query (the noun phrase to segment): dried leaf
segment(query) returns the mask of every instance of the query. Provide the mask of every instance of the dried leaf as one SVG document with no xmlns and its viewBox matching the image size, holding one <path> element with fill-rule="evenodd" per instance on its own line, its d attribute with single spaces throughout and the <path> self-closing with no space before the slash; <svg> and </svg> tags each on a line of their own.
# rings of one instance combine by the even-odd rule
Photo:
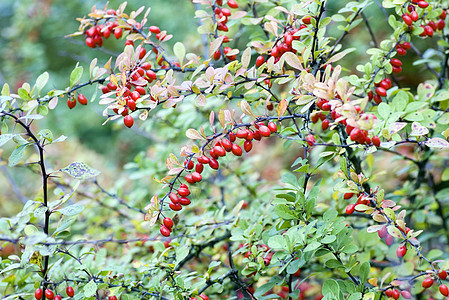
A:
<svg viewBox="0 0 449 300">
<path fill-rule="evenodd" d="M 202 136 L 197 130 L 193 129 L 188 129 L 186 132 L 186 136 L 191 139 L 199 139 L 203 140 L 206 138 Z"/>
</svg>

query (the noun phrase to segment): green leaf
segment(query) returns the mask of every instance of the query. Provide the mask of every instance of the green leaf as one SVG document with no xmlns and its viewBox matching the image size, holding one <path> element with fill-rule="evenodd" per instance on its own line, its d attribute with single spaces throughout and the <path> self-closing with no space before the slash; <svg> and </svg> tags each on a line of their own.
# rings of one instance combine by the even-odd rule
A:
<svg viewBox="0 0 449 300">
<path fill-rule="evenodd" d="M 298 218 L 293 210 L 290 210 L 289 206 L 284 204 L 280 204 L 275 206 L 275 213 L 280 217 L 285 220 L 295 220 Z"/>
<path fill-rule="evenodd" d="M 30 96 L 28 91 L 23 88 L 19 88 L 18 91 L 18 95 L 19 95 L 21 99 L 26 100 L 33 100 Z"/>
<path fill-rule="evenodd" d="M 1 95 L 4 96 L 10 96 L 10 89 L 8 84 L 6 83 L 5 83 L 2 88 Z"/>
<path fill-rule="evenodd" d="M 320 243 L 316 241 L 312 241 L 303 251 L 306 252 L 314 251 L 315 250 L 321 246 L 321 243 Z"/>
<path fill-rule="evenodd" d="M 37 78 L 35 86 L 39 93 L 42 89 L 47 83 L 49 79 L 49 73 L 47 72 L 45 72 L 42 74 Z"/>
<path fill-rule="evenodd" d="M 333 295 L 334 296 L 339 294 L 340 292 L 340 288 L 336 280 L 331 279 L 327 279 L 323 284 L 322 290 L 322 294 L 326 297 L 327 296 Z M 329 299 L 331 299 L 330 297 Z M 334 299 L 333 297 L 332 299 Z"/>
<path fill-rule="evenodd" d="M 12 139 L 19 134 L 3 134 L 1 135 L 0 136 L 0 147 L 7 143 L 8 141 Z"/>
<path fill-rule="evenodd" d="M 26 144 L 18 146 L 15 150 L 14 150 L 9 158 L 9 166 L 12 167 L 18 164 L 22 158 L 25 149 L 28 145 L 29 144 Z"/>
<path fill-rule="evenodd" d="M 84 210 L 84 206 L 81 204 L 77 203 L 63 208 L 61 209 L 55 210 L 57 211 L 64 215 L 69 216 L 73 216 L 79 214 Z"/>
<path fill-rule="evenodd" d="M 178 59 L 180 64 L 182 65 L 185 55 L 185 49 L 184 45 L 180 42 L 176 42 L 173 49 L 175 55 Z"/>
<path fill-rule="evenodd" d="M 185 258 L 189 253 L 189 247 L 187 245 L 183 245 L 183 246 L 176 248 L 176 264 L 177 264 Z"/>
<path fill-rule="evenodd" d="M 92 278 L 83 288 L 84 296 L 86 297 L 90 297 L 96 294 L 97 289 L 97 285 L 93 279 Z"/>
<path fill-rule="evenodd" d="M 364 262 L 360 267 L 360 280 L 362 284 L 367 280 L 370 270 L 370 266 L 369 262 Z"/>
<path fill-rule="evenodd" d="M 98 176 L 101 172 L 88 166 L 88 165 L 82 162 L 76 162 L 72 163 L 68 166 L 62 169 L 59 170 L 68 174 L 68 175 L 72 177 L 80 180 L 84 180 L 92 178 Z"/>
<path fill-rule="evenodd" d="M 74 87 L 77 83 L 78 84 L 82 76 L 83 72 L 83 67 L 77 65 L 73 71 L 71 72 L 70 79 L 70 88 Z"/>
<path fill-rule="evenodd" d="M 268 246 L 271 248 L 279 250 L 287 248 L 286 247 L 286 243 L 284 237 L 280 236 L 281 235 L 277 235 L 272 237 L 268 240 Z"/>
</svg>

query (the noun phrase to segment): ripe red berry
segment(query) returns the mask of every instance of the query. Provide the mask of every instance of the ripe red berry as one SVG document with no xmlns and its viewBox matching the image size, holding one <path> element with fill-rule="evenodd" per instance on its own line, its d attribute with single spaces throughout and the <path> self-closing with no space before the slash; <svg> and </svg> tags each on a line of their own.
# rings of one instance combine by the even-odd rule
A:
<svg viewBox="0 0 449 300">
<path fill-rule="evenodd" d="M 199 297 L 203 300 L 209 300 L 209 297 L 203 294 L 200 294 Z"/>
<path fill-rule="evenodd" d="M 227 3 L 229 7 L 234 9 L 238 8 L 238 5 L 236 1 L 234 0 L 228 0 Z"/>
<path fill-rule="evenodd" d="M 409 291 L 405 290 L 401 291 L 401 296 L 405 299 L 411 299 L 411 293 Z"/>
<path fill-rule="evenodd" d="M 179 202 L 177 203 L 169 203 L 169 207 L 174 211 L 180 211 L 182 208 L 181 204 Z"/>
<path fill-rule="evenodd" d="M 219 164 L 217 160 L 215 159 L 211 159 L 209 162 L 209 166 L 213 169 L 217 169 L 219 168 Z"/>
<path fill-rule="evenodd" d="M 311 24 L 311 16 L 307 16 L 303 18 L 302 21 L 304 24 Z"/>
<path fill-rule="evenodd" d="M 226 155 L 226 152 L 223 147 L 219 146 L 214 146 L 213 151 L 214 149 L 215 154 L 220 157 L 222 157 Z"/>
<path fill-rule="evenodd" d="M 411 16 L 408 14 L 404 14 L 403 13 L 402 18 L 405 24 L 410 25 L 412 25 L 413 22 Z"/>
<path fill-rule="evenodd" d="M 203 156 L 198 157 L 198 159 L 197 159 L 199 163 L 206 164 L 208 164 L 210 160 L 208 157 L 203 155 Z"/>
<path fill-rule="evenodd" d="M 52 290 L 50 289 L 46 289 L 45 291 L 45 295 L 46 299 L 52 300 L 53 298 L 54 300 L 54 294 Z"/>
<path fill-rule="evenodd" d="M 379 147 L 381 142 L 380 141 L 379 137 L 377 136 L 373 136 L 372 139 L 373 145 L 377 147 Z"/>
<path fill-rule="evenodd" d="M 404 48 L 397 48 L 396 50 L 398 54 L 398 55 L 403 56 L 404 56 L 408 53 L 407 52 Z"/>
<path fill-rule="evenodd" d="M 429 277 L 425 279 L 422 284 L 423 288 L 429 288 L 433 285 L 434 281 L 431 277 Z"/>
<path fill-rule="evenodd" d="M 427 36 L 432 37 L 434 32 L 434 29 L 430 26 L 428 25 L 424 27 L 424 32 Z"/>
<path fill-rule="evenodd" d="M 177 203 L 179 200 L 178 194 L 177 196 L 174 192 L 171 192 L 169 195 L 170 200 L 174 203 Z"/>
<path fill-rule="evenodd" d="M 114 27 L 114 35 L 116 39 L 117 39 L 121 38 L 122 34 L 122 28 L 120 28 L 116 27 L 115 29 Z"/>
<path fill-rule="evenodd" d="M 67 100 L 67 104 L 69 108 L 69 109 L 73 109 L 76 105 L 77 102 L 76 101 L 74 98 L 70 98 Z"/>
<path fill-rule="evenodd" d="M 385 291 L 385 295 L 388 297 L 392 297 L 393 295 L 393 290 L 389 289 Z"/>
<path fill-rule="evenodd" d="M 355 205 L 353 204 L 351 204 L 347 206 L 346 209 L 346 214 L 351 215 L 353 212 L 354 214 L 355 209 Z"/>
<path fill-rule="evenodd" d="M 421 8 L 427 8 L 429 5 L 430 4 L 425 1 L 418 1 L 418 6 Z"/>
<path fill-rule="evenodd" d="M 194 181 L 196 182 L 200 182 L 202 179 L 202 178 L 201 174 L 197 172 L 194 172 L 191 174 Z"/>
<path fill-rule="evenodd" d="M 183 205 L 185 206 L 190 205 L 191 202 L 190 199 L 189 199 L 185 197 L 181 197 L 179 200 L 179 204 Z"/>
<path fill-rule="evenodd" d="M 260 67 L 265 61 L 265 60 L 264 56 L 261 55 L 257 57 L 256 62 L 256 67 Z"/>
<path fill-rule="evenodd" d="M 439 287 L 439 289 L 440 293 L 444 296 L 448 296 L 449 295 L 449 291 L 448 288 L 445 284 L 441 284 Z"/>
<path fill-rule="evenodd" d="M 160 30 L 158 26 L 150 26 L 149 29 L 150 32 L 156 34 L 160 33 Z"/>
<path fill-rule="evenodd" d="M 204 165 L 200 163 L 197 163 L 195 167 L 195 171 L 199 173 L 203 173 L 202 172 L 204 168 Z"/>
<path fill-rule="evenodd" d="M 166 237 L 170 236 L 171 231 L 169 231 L 171 230 L 164 225 L 161 225 L 160 229 L 160 233 L 164 236 Z M 170 204 L 172 204 L 171 202 Z"/>
<path fill-rule="evenodd" d="M 213 58 L 216 62 L 217 61 L 220 59 L 221 55 L 221 51 L 219 50 L 218 49 L 215 53 L 214 51 Z"/>
<path fill-rule="evenodd" d="M 239 138 L 245 139 L 247 135 L 247 130 L 243 129 L 241 129 L 237 131 L 236 136 Z"/>
<path fill-rule="evenodd" d="M 67 286 L 66 291 L 67 296 L 72 297 L 74 296 L 74 290 L 71 286 Z"/>
<path fill-rule="evenodd" d="M 126 127 L 131 128 L 133 126 L 134 122 L 133 117 L 130 115 L 126 115 L 124 118 L 124 123 Z"/>
<path fill-rule="evenodd" d="M 230 152 L 232 149 L 232 144 L 228 139 L 224 138 L 221 140 L 221 144 L 225 150 L 225 151 Z"/>
<path fill-rule="evenodd" d="M 382 238 L 382 239 L 387 237 L 388 233 L 387 226 L 384 226 L 377 232 L 379 237 Z"/>
<path fill-rule="evenodd" d="M 35 290 L 35 298 L 39 300 L 42 299 L 43 293 L 42 289 L 40 288 L 39 288 Z"/>
<path fill-rule="evenodd" d="M 165 217 L 163 220 L 163 224 L 169 229 L 171 230 L 171 228 L 172 228 L 174 224 L 172 219 L 168 217 Z"/>
<path fill-rule="evenodd" d="M 95 48 L 96 46 L 94 39 L 91 37 L 87 37 L 85 41 L 86 45 L 91 48 Z"/>
<path fill-rule="evenodd" d="M 401 46 L 401 47 L 407 51 L 407 50 L 411 49 L 411 44 L 408 42 L 403 42 Z"/>
<path fill-rule="evenodd" d="M 142 59 L 146 54 L 146 49 L 142 47 L 139 52 L 139 59 Z"/>
<path fill-rule="evenodd" d="M 403 246 L 399 246 L 397 249 L 396 253 L 399 258 L 400 258 L 404 257 L 407 251 L 406 245 L 401 245 Z"/>
<path fill-rule="evenodd" d="M 412 20 L 412 21 L 416 22 L 419 18 L 419 16 L 417 12 L 416 11 L 412 11 L 410 14 L 410 16 Z"/>
<path fill-rule="evenodd" d="M 329 128 L 329 121 L 330 120 L 326 119 L 322 121 L 322 130 L 325 130 Z"/>
<path fill-rule="evenodd" d="M 348 200 L 349 199 L 353 197 L 354 195 L 354 193 L 345 193 L 344 195 L 344 199 Z"/>
<path fill-rule="evenodd" d="M 263 125 L 261 126 L 259 126 L 259 132 L 261 136 L 265 137 L 269 137 L 271 135 L 271 131 L 268 126 Z"/>
<path fill-rule="evenodd" d="M 399 290 L 395 289 L 394 288 L 392 297 L 397 300 L 398 298 L 399 300 L 400 294 Z"/>
<path fill-rule="evenodd" d="M 237 156 L 241 156 L 242 154 L 242 150 L 240 146 L 236 144 L 233 144 L 232 146 L 232 150 L 231 150 L 233 154 Z"/>
<path fill-rule="evenodd" d="M 315 137 L 311 134 L 309 134 L 306 138 L 307 143 L 309 146 L 313 146 L 315 142 Z"/>
<path fill-rule="evenodd" d="M 109 295 L 108 300 L 117 300 L 117 296 L 113 295 L 115 296 L 110 296 Z"/>
<path fill-rule="evenodd" d="M 244 148 L 246 152 L 250 152 L 252 148 L 252 142 L 250 141 L 245 141 L 244 144 Z"/>
<path fill-rule="evenodd" d="M 188 188 L 179 188 L 177 191 L 177 193 L 181 196 L 186 197 L 190 195 L 190 192 Z M 192 172 L 192 176 L 193 178 L 193 174 Z"/>
<path fill-rule="evenodd" d="M 62 297 L 60 295 L 56 295 L 54 298 L 54 300 L 62 300 Z"/>
<path fill-rule="evenodd" d="M 272 122 L 269 122 L 268 125 L 268 127 L 272 133 L 278 132 L 277 131 L 278 129 L 276 123 Z"/>
<path fill-rule="evenodd" d="M 438 275 L 440 279 L 445 280 L 447 277 L 448 276 L 447 271 L 443 270 L 440 270 L 438 274 Z"/>
<path fill-rule="evenodd" d="M 385 88 L 381 87 L 377 87 L 375 91 L 377 95 L 379 95 L 381 97 L 385 97 L 387 94 L 387 92 Z"/>
<path fill-rule="evenodd" d="M 400 67 L 402 66 L 402 62 L 398 59 L 397 58 L 393 58 L 392 60 L 391 58 L 390 64 L 393 66 Z"/>
</svg>

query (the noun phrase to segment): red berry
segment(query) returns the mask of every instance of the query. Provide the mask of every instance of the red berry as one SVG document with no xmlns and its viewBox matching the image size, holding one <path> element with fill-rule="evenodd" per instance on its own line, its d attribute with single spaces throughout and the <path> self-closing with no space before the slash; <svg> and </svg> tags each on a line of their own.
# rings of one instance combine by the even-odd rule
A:
<svg viewBox="0 0 449 300">
<path fill-rule="evenodd" d="M 91 48 L 95 48 L 96 45 L 94 39 L 90 37 L 87 37 L 85 41 L 86 45 Z"/>
<path fill-rule="evenodd" d="M 155 26 L 150 26 L 149 29 L 150 32 L 156 34 L 160 33 L 160 31 L 159 27 Z"/>
<path fill-rule="evenodd" d="M 417 21 L 419 18 L 419 16 L 417 12 L 416 11 L 412 11 L 410 14 L 410 16 L 413 22 L 414 20 L 414 22 Z"/>
<path fill-rule="evenodd" d="M 42 289 L 40 288 L 39 288 L 35 290 L 35 298 L 39 300 L 42 299 L 43 293 Z"/>
<path fill-rule="evenodd" d="M 443 30 L 445 26 L 445 21 L 442 19 L 440 19 L 437 23 L 437 29 L 439 30 Z"/>
<path fill-rule="evenodd" d="M 276 123 L 272 122 L 269 122 L 268 125 L 269 130 L 270 128 L 271 133 L 273 133 L 277 132 L 278 129 Z"/>
<path fill-rule="evenodd" d="M 146 54 L 146 49 L 142 47 L 139 52 L 139 59 L 142 59 Z"/>
<path fill-rule="evenodd" d="M 355 205 L 353 204 L 351 204 L 347 206 L 346 209 L 346 214 L 351 215 L 355 210 Z"/>
<path fill-rule="evenodd" d="M 228 152 L 230 152 L 232 149 L 232 144 L 228 139 L 224 138 L 221 141 L 221 143 L 224 149 Z"/>
<path fill-rule="evenodd" d="M 350 139 L 353 141 L 355 141 L 359 139 L 362 133 L 360 129 L 356 128 L 352 129 L 352 130 L 350 134 Z"/>
<path fill-rule="evenodd" d="M 311 16 L 307 16 L 303 18 L 302 21 L 304 24 L 311 24 Z"/>
<path fill-rule="evenodd" d="M 402 48 L 406 50 L 406 51 L 410 49 L 411 49 L 411 44 L 408 42 L 403 42 L 401 46 L 402 46 Z"/>
<path fill-rule="evenodd" d="M 174 211 L 180 211 L 182 208 L 181 204 L 179 203 L 169 203 L 169 207 Z"/>
<path fill-rule="evenodd" d="M 394 288 L 392 297 L 395 299 L 399 299 L 400 295 L 400 294 L 399 290 L 395 289 Z"/>
<path fill-rule="evenodd" d="M 443 270 L 440 270 L 438 274 L 438 275 L 440 279 L 445 280 L 447 277 L 448 276 L 447 271 Z"/>
<path fill-rule="evenodd" d="M 431 277 L 429 277 L 425 279 L 422 284 L 423 288 L 429 288 L 433 285 L 434 281 Z"/>
<path fill-rule="evenodd" d="M 227 17 L 231 16 L 231 11 L 229 9 L 225 8 L 221 9 L 222 14 Z"/>
<path fill-rule="evenodd" d="M 234 0 L 228 0 L 227 3 L 229 7 L 234 9 L 238 8 L 238 5 L 236 1 Z"/>
<path fill-rule="evenodd" d="M 388 234 L 387 226 L 383 226 L 378 232 L 378 236 L 383 239 L 384 238 L 386 238 Z"/>
<path fill-rule="evenodd" d="M 203 155 L 203 156 L 198 157 L 198 159 L 197 159 L 199 163 L 206 164 L 208 164 L 210 160 L 208 157 Z"/>
<path fill-rule="evenodd" d="M 214 146 L 213 151 L 214 149 L 215 154 L 219 156 L 220 157 L 222 157 L 226 155 L 226 152 L 223 147 L 219 146 Z"/>
<path fill-rule="evenodd" d="M 199 173 L 203 173 L 202 172 L 204 168 L 204 165 L 200 163 L 197 163 L 195 167 L 195 171 Z"/>
<path fill-rule="evenodd" d="M 434 29 L 430 26 L 428 25 L 424 27 L 424 32 L 427 36 L 432 37 L 434 32 Z"/>
<path fill-rule="evenodd" d="M 122 28 L 120 28 L 116 27 L 115 29 L 114 27 L 114 35 L 116 39 L 117 39 L 121 38 L 122 34 Z"/>
<path fill-rule="evenodd" d="M 404 56 L 408 53 L 407 52 L 404 48 L 397 48 L 396 50 L 398 54 L 398 55 L 403 56 Z"/>
<path fill-rule="evenodd" d="M 166 216 L 163 220 L 163 224 L 166 225 L 164 226 L 171 230 L 171 228 L 172 228 L 174 224 L 172 219 L 167 217 Z"/>
<path fill-rule="evenodd" d="M 191 202 L 190 199 L 189 199 L 185 197 L 181 197 L 179 200 L 179 204 L 183 205 L 185 206 L 190 205 Z"/>
<path fill-rule="evenodd" d="M 219 168 L 219 164 L 217 160 L 215 159 L 211 159 L 209 162 L 209 166 L 213 169 L 217 169 Z"/>
<path fill-rule="evenodd" d="M 71 286 L 67 286 L 66 291 L 67 296 L 72 297 L 74 296 L 74 290 Z"/>
<path fill-rule="evenodd" d="M 353 197 L 354 195 L 354 193 L 345 193 L 344 195 L 344 199 L 348 200 L 349 199 Z"/>
<path fill-rule="evenodd" d="M 400 258 L 404 257 L 407 251 L 407 249 L 405 245 L 401 245 L 403 246 L 399 246 L 397 249 L 396 253 L 399 258 Z"/>
<path fill-rule="evenodd" d="M 256 62 L 256 67 L 260 67 L 265 61 L 265 60 L 264 56 L 261 55 L 257 57 Z"/>
<path fill-rule="evenodd" d="M 393 295 L 393 290 L 390 289 L 385 291 L 385 295 L 388 297 L 392 297 Z"/>
<path fill-rule="evenodd" d="M 377 136 L 373 136 L 372 139 L 373 145 L 377 147 L 379 147 L 381 142 L 380 141 L 379 137 Z"/>
<path fill-rule="evenodd" d="M 177 196 L 174 192 L 171 192 L 169 195 L 170 200 L 174 203 L 177 203 L 179 200 L 178 194 Z"/>
<path fill-rule="evenodd" d="M 188 183 L 193 184 L 195 183 L 195 180 L 193 179 L 191 174 L 189 174 L 185 176 L 185 179 Z"/>
<path fill-rule="evenodd" d="M 240 146 L 236 144 L 233 144 L 232 147 L 232 153 L 237 156 L 241 156 L 242 154 L 242 150 Z"/>
<path fill-rule="evenodd" d="M 109 295 L 108 300 L 117 300 L 117 296 L 113 295 L 115 296 L 110 296 Z"/>
<path fill-rule="evenodd" d="M 418 6 L 421 8 L 427 8 L 429 5 L 430 4 L 425 1 L 418 1 Z"/>
<path fill-rule="evenodd" d="M 385 88 L 381 87 L 377 87 L 375 91 L 377 95 L 382 96 L 380 97 L 385 97 L 387 94 L 387 92 Z"/>
<path fill-rule="evenodd" d="M 191 174 L 194 181 L 196 182 L 200 182 L 202 179 L 202 178 L 201 174 L 197 172 L 194 172 Z"/>
<path fill-rule="evenodd" d="M 244 148 L 246 152 L 250 152 L 252 148 L 252 142 L 250 141 L 245 141 L 244 144 Z"/>
<path fill-rule="evenodd" d="M 412 25 L 413 22 L 410 15 L 408 14 L 404 14 L 403 13 L 402 18 L 405 24 L 410 25 Z"/>
<path fill-rule="evenodd" d="M 306 138 L 307 143 L 309 146 L 313 146 L 315 142 L 315 137 L 311 134 L 309 134 Z"/>
<path fill-rule="evenodd" d="M 448 288 L 445 284 L 441 284 L 439 287 L 439 289 L 440 293 L 444 296 L 448 296 L 449 295 L 449 291 Z"/>
<path fill-rule="evenodd" d="M 330 120 L 326 119 L 322 121 L 322 130 L 325 130 L 329 128 L 329 121 Z"/>
<path fill-rule="evenodd" d="M 265 137 L 269 137 L 271 135 L 271 131 L 268 126 L 263 125 L 261 126 L 259 126 L 259 132 L 261 136 Z"/>
<path fill-rule="evenodd" d="M 45 291 L 45 295 L 46 299 L 52 300 L 53 298 L 54 300 L 54 294 L 52 290 L 50 289 L 46 289 Z"/>
<path fill-rule="evenodd" d="M 247 133 L 247 130 L 243 129 L 241 129 L 237 131 L 236 136 L 239 138 L 245 139 L 247 135 L 248 131 Z"/>
<path fill-rule="evenodd" d="M 60 295 L 56 295 L 54 298 L 54 300 L 62 300 L 62 297 Z"/>
<path fill-rule="evenodd" d="M 188 158 L 185 162 L 184 160 L 184 166 L 189 170 L 193 169 L 194 165 L 194 164 L 193 160 L 190 160 L 189 162 Z"/>
<path fill-rule="evenodd" d="M 177 193 L 181 196 L 182 196 L 186 197 L 190 195 L 190 192 L 188 188 L 179 188 L 177 191 Z M 192 176 L 193 178 L 193 174 L 192 172 Z"/>
<path fill-rule="evenodd" d="M 76 105 L 77 102 L 76 101 L 74 98 L 70 98 L 67 100 L 67 104 L 69 108 L 69 109 L 73 109 Z"/>
<path fill-rule="evenodd" d="M 130 115 L 126 115 L 124 118 L 124 123 L 126 127 L 131 128 L 133 125 L 134 121 L 132 116 Z"/>
<path fill-rule="evenodd" d="M 209 297 L 203 294 L 200 294 L 199 297 L 204 300 L 209 300 Z M 228 2 L 229 4 L 229 1 Z"/>
<path fill-rule="evenodd" d="M 401 290 L 401 294 L 404 299 L 411 299 L 411 293 L 409 291 L 403 290 L 402 292 Z"/>
<path fill-rule="evenodd" d="M 402 66 L 402 62 L 398 59 L 397 58 L 393 58 L 392 60 L 391 58 L 390 64 L 393 66 L 400 67 Z"/>
<path fill-rule="evenodd" d="M 402 72 L 402 68 L 400 67 L 393 66 L 392 70 L 394 74 L 395 73 L 399 73 Z"/>
<path fill-rule="evenodd" d="M 216 62 L 217 61 L 220 59 L 221 55 L 221 51 L 219 50 L 218 49 L 215 53 L 214 51 L 213 58 Z"/>
</svg>

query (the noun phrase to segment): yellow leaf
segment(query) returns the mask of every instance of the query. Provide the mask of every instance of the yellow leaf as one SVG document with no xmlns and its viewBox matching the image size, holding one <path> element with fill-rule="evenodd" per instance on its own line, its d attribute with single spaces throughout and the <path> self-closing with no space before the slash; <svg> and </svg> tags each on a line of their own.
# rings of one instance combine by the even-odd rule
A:
<svg viewBox="0 0 449 300">
<path fill-rule="evenodd" d="M 197 130 L 193 129 L 188 129 L 186 132 L 186 136 L 191 139 L 199 139 L 203 140 L 205 139 Z"/>
<path fill-rule="evenodd" d="M 288 105 L 287 101 L 286 99 L 282 99 L 279 103 L 276 110 L 277 111 L 278 117 L 280 117 L 284 115 L 287 109 Z"/>
<path fill-rule="evenodd" d="M 254 114 L 253 114 L 250 106 L 246 100 L 242 100 L 240 103 L 240 105 L 242 112 L 246 114 L 247 115 L 251 116 L 255 118 Z"/>
</svg>

